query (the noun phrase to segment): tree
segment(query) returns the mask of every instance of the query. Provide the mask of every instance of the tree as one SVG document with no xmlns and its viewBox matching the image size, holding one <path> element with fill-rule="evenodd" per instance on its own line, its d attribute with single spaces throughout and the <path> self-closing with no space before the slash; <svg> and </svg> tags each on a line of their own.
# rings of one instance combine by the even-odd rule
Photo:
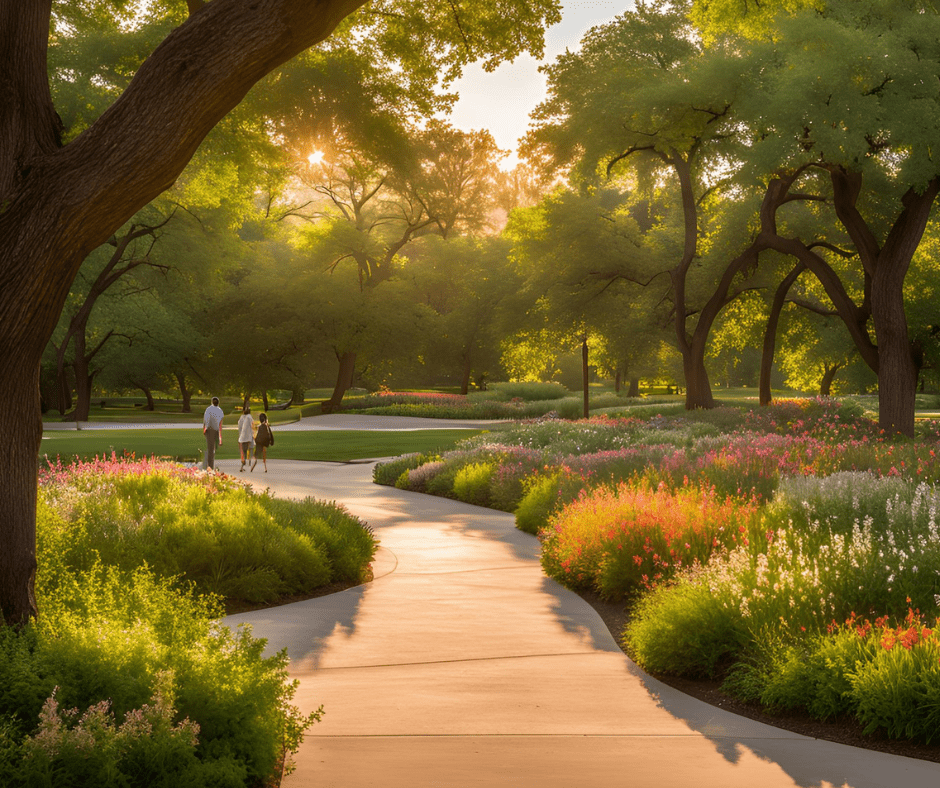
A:
<svg viewBox="0 0 940 788">
<path fill-rule="evenodd" d="M 580 337 L 591 335 L 590 347 L 602 349 L 598 355 L 592 351 L 595 365 L 600 362 L 617 381 L 624 377 L 632 379 L 642 370 L 650 374 L 656 367 L 650 361 L 663 334 L 662 325 L 668 322 L 668 312 L 661 306 L 668 292 L 667 276 L 658 276 L 659 257 L 646 245 L 644 216 L 649 206 L 614 187 L 578 193 L 560 190 L 544 199 L 535 207 L 514 212 L 504 234 L 513 242 L 513 256 L 527 283 L 521 295 L 538 302 L 544 315 L 551 315 L 553 331 Z M 515 308 L 523 312 L 535 309 L 533 304 Z M 579 350 L 583 353 L 584 343 L 581 338 Z"/>
<path fill-rule="evenodd" d="M 320 199 L 290 213 L 313 222 L 307 241 L 312 261 L 321 270 L 332 270 L 349 261 L 356 267 L 360 289 L 375 289 L 399 273 L 406 248 L 416 239 L 433 234 L 445 239 L 460 231 L 475 231 L 486 225 L 492 198 L 492 186 L 499 152 L 488 132 L 464 133 L 437 122 L 431 122 L 424 130 L 406 127 L 384 129 L 398 144 L 378 146 L 388 155 L 355 149 L 340 139 L 324 146 L 323 157 L 304 172 L 308 186 Z M 332 396 L 324 408 L 337 409 L 353 379 L 357 351 L 349 345 L 338 358 L 338 372 Z"/>
<path fill-rule="evenodd" d="M 505 304 L 520 285 L 518 275 L 509 260 L 508 243 L 503 239 L 490 237 L 480 238 L 463 237 L 446 241 L 431 235 L 412 248 L 405 272 L 418 292 L 420 302 L 432 310 L 436 317 L 428 342 L 428 358 L 440 373 L 451 373 L 459 382 L 461 394 L 467 394 L 474 371 L 479 376 L 495 370 L 499 364 L 499 341 L 506 325 Z"/>
<path fill-rule="evenodd" d="M 327 36 L 361 4 L 361 0 L 265 0 L 250 5 L 236 0 L 215 0 L 204 5 L 192 1 L 190 16 L 170 32 L 139 67 L 118 98 L 73 139 L 63 145 L 63 126 L 52 100 L 47 66 L 51 2 L 7 3 L 0 7 L 0 174 L 0 346 L 0 439 L 11 457 L 0 483 L 0 530 L 5 548 L 0 554 L 0 611 L 7 622 L 22 622 L 34 615 L 36 464 L 41 436 L 38 391 L 39 360 L 56 324 L 70 286 L 83 260 L 145 205 L 173 183 L 210 130 L 269 72 Z M 458 63 L 469 49 L 499 55 L 532 40 L 546 15 L 557 18 L 557 4 L 545 1 L 533 14 L 531 3 L 473 3 L 467 20 L 458 16 L 454 5 L 402 6 L 407 17 L 425 16 L 424 32 L 438 37 L 437 54 L 451 48 Z M 495 35 L 467 35 L 466 28 L 483 31 L 495 21 Z M 380 13 L 383 29 L 391 29 L 397 20 Z M 492 41 L 510 32 L 508 46 L 492 46 Z M 527 35 L 519 36 L 511 26 L 519 20 Z M 393 1 L 376 11 L 393 12 Z"/>
<path fill-rule="evenodd" d="M 879 423 L 885 431 L 914 435 L 914 395 L 920 359 L 905 314 L 904 283 L 940 191 L 940 166 L 934 154 L 940 122 L 940 96 L 935 87 L 940 64 L 940 7 L 916 0 L 885 3 L 878 0 L 832 0 L 819 8 L 798 3 L 790 10 L 771 3 L 772 17 L 764 10 L 742 16 L 726 4 L 698 8 L 698 17 L 718 46 L 726 35 L 718 30 L 739 30 L 748 36 L 735 39 L 735 57 L 749 64 L 750 83 L 738 104 L 738 116 L 753 142 L 747 156 L 754 170 L 787 174 L 790 196 L 809 189 L 828 206 L 840 237 L 846 237 L 865 285 L 854 299 L 838 270 L 814 241 L 783 233 L 770 221 L 763 221 L 760 234 L 768 246 L 803 263 L 820 280 L 864 360 L 879 377 Z"/>
<path fill-rule="evenodd" d="M 660 193 L 650 204 L 655 210 L 646 233 L 670 277 L 675 343 L 683 358 L 687 408 L 713 408 L 714 402 L 705 361 L 709 334 L 720 311 L 749 287 L 746 280 L 753 274 L 765 241 L 753 238 L 748 226 L 759 191 L 753 182 L 729 182 L 727 171 L 736 171 L 741 153 L 733 107 L 742 76 L 722 51 L 705 52 L 689 21 L 687 2 L 639 2 L 634 10 L 588 32 L 578 53 L 567 52 L 548 68 L 549 98 L 533 113 L 537 124 L 526 140 L 527 155 L 554 167 L 571 167 L 573 180 L 592 185 L 603 175 L 624 177 L 625 168 L 637 187 Z"/>
<path fill-rule="evenodd" d="M 120 231 L 101 249 L 110 251 L 103 263 L 92 255 L 85 262 L 79 272 L 89 270 L 89 280 L 78 297 L 74 310 L 67 310 L 66 318 L 68 323 L 63 336 L 56 348 L 57 367 L 59 382 L 59 409 L 63 414 L 67 397 L 65 369 L 66 358 L 71 345 L 76 395 L 74 417 L 75 422 L 88 420 L 94 371 L 92 365 L 94 359 L 114 335 L 114 330 L 107 331 L 89 348 L 87 332 L 92 313 L 100 298 L 117 283 L 126 280 L 128 274 L 143 266 L 159 266 L 150 257 L 160 229 L 171 219 L 169 215 L 155 224 L 132 224 Z"/>
</svg>

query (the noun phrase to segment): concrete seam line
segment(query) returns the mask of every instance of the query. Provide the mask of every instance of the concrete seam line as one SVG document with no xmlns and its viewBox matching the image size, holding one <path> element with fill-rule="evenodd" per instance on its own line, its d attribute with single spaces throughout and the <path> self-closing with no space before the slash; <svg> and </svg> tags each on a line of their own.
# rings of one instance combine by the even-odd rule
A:
<svg viewBox="0 0 940 788">
<path fill-rule="evenodd" d="M 556 657 L 589 656 L 594 657 L 612 655 L 620 655 L 628 659 L 621 650 L 602 651 L 594 650 L 588 651 L 506 655 L 487 657 L 478 657 L 458 659 L 449 659 L 409 662 L 327 667 L 320 667 L 316 669 L 317 673 L 330 671 L 371 669 L 428 665 L 494 661 L 501 660 L 512 660 Z"/>
</svg>

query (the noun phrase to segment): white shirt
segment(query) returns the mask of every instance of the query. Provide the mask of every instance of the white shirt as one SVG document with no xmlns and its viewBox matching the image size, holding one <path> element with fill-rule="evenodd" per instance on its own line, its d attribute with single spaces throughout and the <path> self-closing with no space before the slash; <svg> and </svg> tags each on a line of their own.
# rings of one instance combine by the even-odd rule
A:
<svg viewBox="0 0 940 788">
<path fill-rule="evenodd" d="M 220 407 L 211 404 L 206 410 L 204 416 L 204 428 L 215 429 L 213 430 L 219 431 L 224 415 L 224 413 Z"/>
<path fill-rule="evenodd" d="M 249 443 L 253 441 L 253 425 L 252 416 L 249 414 L 244 414 L 239 418 L 238 425 L 239 434 L 238 437 L 238 442 L 243 443 Z"/>
</svg>

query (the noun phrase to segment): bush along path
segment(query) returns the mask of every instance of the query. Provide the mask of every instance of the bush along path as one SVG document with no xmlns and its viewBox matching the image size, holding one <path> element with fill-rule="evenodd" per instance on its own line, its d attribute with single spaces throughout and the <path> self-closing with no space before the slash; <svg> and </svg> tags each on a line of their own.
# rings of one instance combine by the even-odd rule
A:
<svg viewBox="0 0 940 788">
<path fill-rule="evenodd" d="M 542 574 L 539 540 L 517 529 L 511 514 L 371 483 L 373 468 L 366 464 L 335 465 L 275 460 L 264 481 L 279 496 L 341 498 L 355 516 L 368 521 L 382 544 L 371 583 L 328 596 L 228 617 L 226 624 L 252 623 L 255 633 L 268 638 L 268 654 L 286 648 L 291 676 L 301 680 L 295 700 L 303 714 L 325 706 L 324 719 L 309 731 L 296 756 L 297 771 L 285 779 L 284 786 L 319 786 L 512 785 L 546 788 L 621 784 L 625 778 L 635 786 L 785 786 L 831 784 L 867 788 L 889 785 L 934 786 L 940 778 L 940 765 L 815 740 L 745 719 L 683 695 L 644 673 L 622 652 L 595 611 L 576 594 Z M 722 505 L 690 496 L 683 510 Z"/>
<path fill-rule="evenodd" d="M 838 720 L 877 738 L 933 745 L 940 741 L 940 636 L 937 624 L 940 607 L 940 448 L 936 424 L 923 423 L 918 440 L 887 441 L 859 411 L 830 400 L 790 401 L 756 411 L 726 408 L 694 415 L 521 424 L 505 432 L 470 439 L 442 456 L 413 455 L 376 466 L 375 481 L 511 511 L 519 528 L 539 535 L 544 572 L 569 588 L 627 606 L 630 620 L 621 643 L 640 665 L 660 676 L 718 681 L 725 692 L 772 713 L 794 713 L 819 720 Z"/>
<path fill-rule="evenodd" d="M 314 501 L 281 501 L 252 491 L 234 479 L 158 461 L 109 459 L 42 469 L 37 520 L 39 619 L 21 630 L 0 627 L 0 784 L 4 786 L 222 786 L 250 788 L 278 780 L 286 758 L 321 715 L 317 708 L 301 713 L 293 701 L 296 684 L 288 675 L 286 653 L 263 654 L 264 644 L 247 629 L 218 626 L 224 605 L 259 605 L 299 594 L 310 595 L 327 584 L 355 584 L 365 578 L 376 546 L 370 531 L 339 507 Z"/>
</svg>

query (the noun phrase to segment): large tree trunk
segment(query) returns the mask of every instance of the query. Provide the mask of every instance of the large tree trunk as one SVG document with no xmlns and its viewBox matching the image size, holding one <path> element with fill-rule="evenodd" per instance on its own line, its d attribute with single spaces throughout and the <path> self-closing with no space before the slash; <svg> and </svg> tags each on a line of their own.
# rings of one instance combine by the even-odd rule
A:
<svg viewBox="0 0 940 788">
<path fill-rule="evenodd" d="M 615 373 L 615 393 L 619 394 L 621 389 L 622 373 L 621 369 L 619 367 Z"/>
<path fill-rule="evenodd" d="M 640 379 L 637 377 L 631 377 L 630 380 L 628 392 L 628 397 L 633 398 L 639 397 L 639 387 Z"/>
<path fill-rule="evenodd" d="M 704 362 L 704 351 L 696 354 L 690 353 L 683 357 L 683 366 L 686 388 L 685 406 L 687 410 L 704 409 L 712 409 L 715 405 L 708 375 Z"/>
<path fill-rule="evenodd" d="M 342 400 L 346 392 L 352 385 L 354 376 L 355 364 L 357 354 L 354 352 L 345 352 L 339 355 L 339 365 L 336 382 L 334 388 L 331 398 L 323 406 L 324 412 L 335 412 L 340 410 Z"/>
<path fill-rule="evenodd" d="M 293 388 L 291 395 L 291 404 L 296 406 L 297 405 L 303 405 L 305 401 L 305 390 L 302 386 Z"/>
<path fill-rule="evenodd" d="M 824 374 L 820 384 L 820 396 L 827 397 L 831 396 L 831 387 L 837 373 L 844 365 L 840 363 L 836 363 L 831 366 L 827 364 L 824 367 Z"/>
<path fill-rule="evenodd" d="M 34 590 L 36 565 L 35 532 L 37 477 L 37 460 L 42 434 L 42 425 L 38 401 L 38 380 L 39 366 L 30 359 L 15 359 L 4 362 L 0 379 L 0 400 L 5 404 L 0 411 L 0 441 L 6 448 L 4 470 L 0 477 L 0 533 L 2 540 L 0 547 L 0 614 L 6 623 L 23 624 L 37 612 Z"/>
<path fill-rule="evenodd" d="M 890 281 L 892 272 L 896 281 L 899 272 L 893 272 L 887 267 L 881 267 L 876 273 L 873 284 L 872 301 L 872 313 L 879 353 L 878 383 L 879 395 L 879 426 L 887 433 L 899 433 L 913 437 L 914 433 L 917 372 L 912 356 L 903 298 L 903 275 L 899 283 Z"/>
<path fill-rule="evenodd" d="M 91 395 L 92 391 L 93 375 L 90 371 L 89 360 L 85 353 L 84 336 L 75 335 L 75 356 L 72 363 L 75 379 L 75 408 L 72 416 L 76 422 L 89 421 Z"/>
<path fill-rule="evenodd" d="M 774 294 L 764 336 L 759 381 L 759 405 L 764 406 L 769 406 L 772 400 L 771 385 L 771 377 L 779 320 L 788 292 L 799 276 L 806 268 L 805 264 L 801 262 L 796 265 L 781 282 Z"/>
<path fill-rule="evenodd" d="M 133 383 L 134 386 L 142 391 L 146 399 L 147 404 L 145 408 L 148 412 L 155 412 L 155 403 L 151 389 L 145 385 L 140 383 Z"/>
<path fill-rule="evenodd" d="M 252 4 L 233 0 L 212 0 L 171 33 L 140 67 L 128 88 L 101 117 L 65 147 L 61 147 L 61 125 L 51 99 L 46 55 L 50 28 L 51 2 L 0 3 L 0 207 L 0 402 L 0 439 L 9 456 L 0 483 L 0 607 L 5 621 L 21 622 L 37 612 L 31 586 L 35 570 L 35 522 L 37 457 L 41 432 L 38 372 L 42 353 L 53 332 L 72 283 L 83 260 L 153 198 L 172 185 L 206 135 L 261 78 L 298 53 L 327 37 L 341 20 L 362 4 L 362 0 L 261 0 Z"/>
<path fill-rule="evenodd" d="M 180 391 L 182 403 L 181 413 L 191 413 L 191 393 L 186 384 L 185 374 L 178 372 L 175 375 Z"/>
</svg>

